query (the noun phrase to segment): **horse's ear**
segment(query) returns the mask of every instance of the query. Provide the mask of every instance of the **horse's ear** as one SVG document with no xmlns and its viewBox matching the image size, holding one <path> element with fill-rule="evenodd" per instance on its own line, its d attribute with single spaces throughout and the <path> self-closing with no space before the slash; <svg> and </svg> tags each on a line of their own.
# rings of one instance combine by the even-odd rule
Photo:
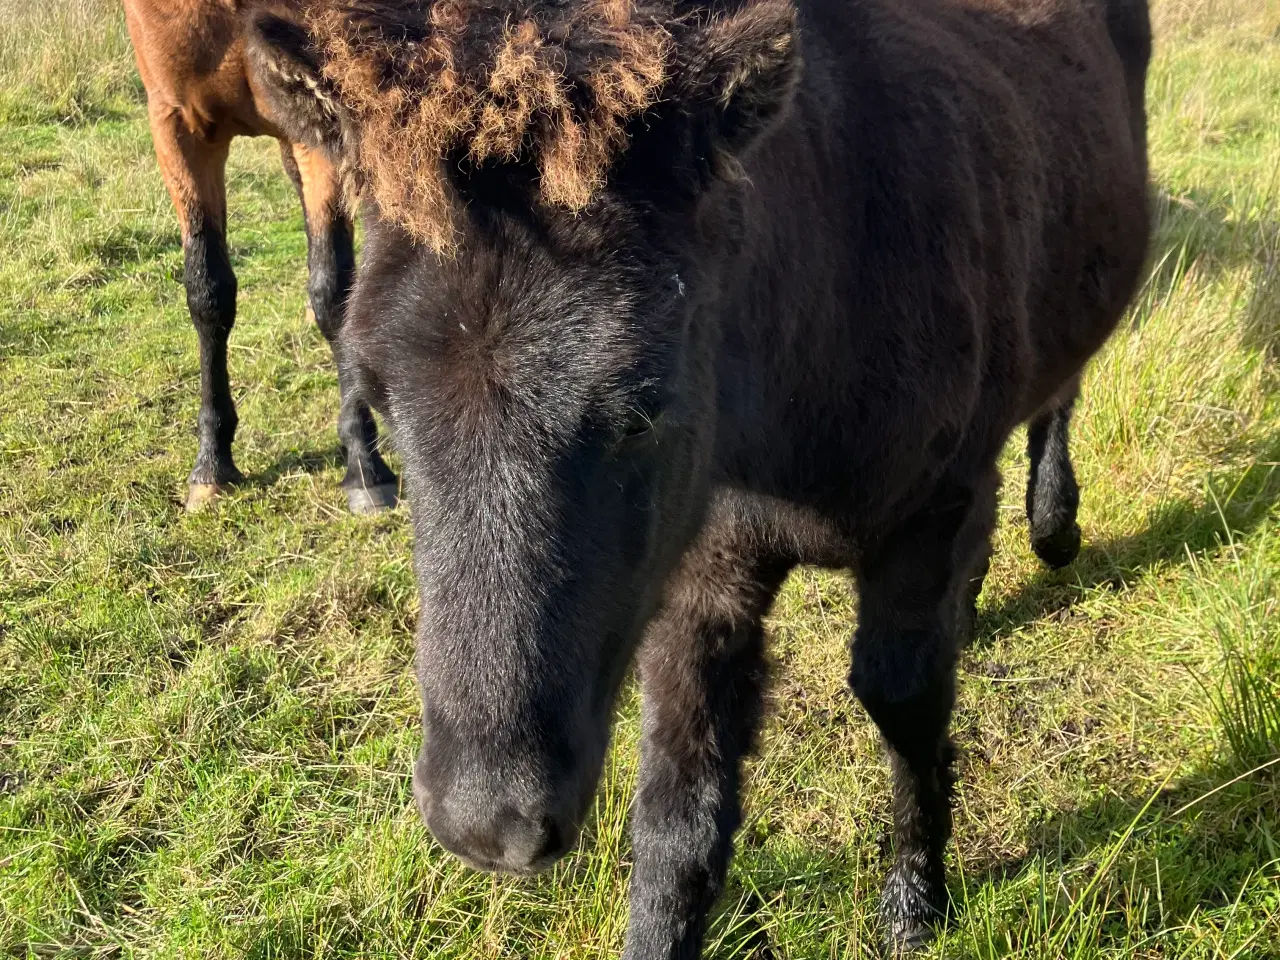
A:
<svg viewBox="0 0 1280 960">
<path fill-rule="evenodd" d="M 353 131 L 349 115 L 338 100 L 334 84 L 323 74 L 323 53 L 303 25 L 285 15 L 270 10 L 251 13 L 247 26 L 247 52 L 254 71 L 254 81 L 265 99 L 270 117 L 291 140 L 325 152 L 340 167 L 353 159 Z"/>
<path fill-rule="evenodd" d="M 802 67 L 796 43 L 796 11 L 790 0 L 757 0 L 728 15 L 718 16 L 696 31 L 685 46 L 679 70 L 679 95 L 691 113 L 709 118 L 714 152 L 736 157 L 749 147 L 788 107 Z"/>
</svg>

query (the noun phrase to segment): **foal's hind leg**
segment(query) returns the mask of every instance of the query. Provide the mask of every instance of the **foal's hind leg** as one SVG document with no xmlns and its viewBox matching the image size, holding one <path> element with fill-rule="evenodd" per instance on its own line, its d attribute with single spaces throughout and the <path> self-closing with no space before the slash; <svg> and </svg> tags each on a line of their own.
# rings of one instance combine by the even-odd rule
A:
<svg viewBox="0 0 1280 960">
<path fill-rule="evenodd" d="M 379 454 L 376 422 L 366 402 L 358 395 L 343 364 L 338 337 L 343 324 L 346 302 L 354 271 L 353 229 L 341 205 L 340 189 L 335 170 L 325 157 L 303 146 L 280 143 L 283 163 L 302 200 L 308 243 L 309 291 L 310 307 L 315 320 L 331 348 L 337 366 L 341 401 L 338 432 L 346 461 L 346 473 L 342 482 L 350 509 L 356 513 L 370 513 L 396 506 L 398 480 Z"/>
<path fill-rule="evenodd" d="M 1080 551 L 1081 532 L 1076 520 L 1079 501 L 1079 489 L 1075 478 L 1068 447 L 1070 421 L 1079 386 L 1077 382 L 1031 420 L 1028 426 L 1028 451 L 1030 470 L 1026 496 L 1026 511 L 1029 522 L 1032 548 L 1039 558 L 1050 567 L 1059 568 L 1069 564 Z"/>
<path fill-rule="evenodd" d="M 947 730 L 955 696 L 955 665 L 971 603 L 971 583 L 984 558 L 995 515 L 995 471 L 978 485 L 948 485 L 922 510 L 898 527 L 865 561 L 859 573 L 859 623 L 852 648 L 851 686 L 883 734 L 892 768 L 895 857 L 882 898 L 881 914 L 890 948 L 895 952 L 913 950 L 931 939 L 933 925 L 945 915 L 946 897 L 943 854 L 951 829 L 952 750 Z"/>
<path fill-rule="evenodd" d="M 672 586 L 668 604 L 650 631 L 639 658 L 644 699 L 642 757 L 632 829 L 634 856 L 625 960 L 695 960 L 699 955 L 707 914 L 720 892 L 741 814 L 739 799 L 740 760 L 750 748 L 761 710 L 761 691 L 764 675 L 762 618 L 789 568 L 789 563 L 746 556 L 720 538 L 710 538 L 688 555 Z"/>
<path fill-rule="evenodd" d="M 232 444 L 238 419 L 231 395 L 227 367 L 227 340 L 235 321 L 237 285 L 226 247 L 225 165 L 229 150 L 229 140 L 208 141 L 190 130 L 181 113 L 155 100 L 149 110 L 149 121 L 161 172 L 179 219 L 184 253 L 184 281 L 189 312 L 199 340 L 201 394 L 198 427 L 199 444 L 196 461 L 189 478 L 187 510 L 196 510 L 224 488 L 243 479 L 232 458 Z"/>
</svg>

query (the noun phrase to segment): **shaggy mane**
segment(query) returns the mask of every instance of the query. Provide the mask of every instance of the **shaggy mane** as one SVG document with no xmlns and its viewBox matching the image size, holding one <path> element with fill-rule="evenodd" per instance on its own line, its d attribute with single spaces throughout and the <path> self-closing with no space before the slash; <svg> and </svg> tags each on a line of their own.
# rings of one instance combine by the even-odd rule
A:
<svg viewBox="0 0 1280 960">
<path fill-rule="evenodd" d="M 360 129 L 358 175 L 385 215 L 440 252 L 454 245 L 452 206 L 443 160 L 462 151 L 474 161 L 529 159 L 537 166 L 542 200 L 580 211 L 602 185 L 609 163 L 624 143 L 626 122 L 653 105 L 670 71 L 671 31 L 676 19 L 670 0 L 363 0 L 314 0 L 303 7 L 306 25 L 323 52 L 324 74 Z"/>
</svg>

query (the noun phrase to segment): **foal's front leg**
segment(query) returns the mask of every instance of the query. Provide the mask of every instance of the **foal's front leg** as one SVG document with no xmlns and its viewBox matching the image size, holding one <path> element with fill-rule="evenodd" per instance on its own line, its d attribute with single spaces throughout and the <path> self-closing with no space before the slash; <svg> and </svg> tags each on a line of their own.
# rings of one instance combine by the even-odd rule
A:
<svg viewBox="0 0 1280 960">
<path fill-rule="evenodd" d="M 644 717 L 641 768 L 632 828 L 634 861 L 630 893 L 631 910 L 625 960 L 692 960 L 699 956 L 707 914 L 720 893 L 732 847 L 732 836 L 740 821 L 739 784 L 741 758 L 750 750 L 760 713 L 764 673 L 762 620 L 790 564 L 736 556 L 721 543 L 718 549 L 693 550 L 675 579 L 666 608 L 652 627 L 640 656 Z"/>
<path fill-rule="evenodd" d="M 921 511 L 898 527 L 862 565 L 859 578 L 860 597 L 859 622 L 853 645 L 850 684 L 884 736 L 892 770 L 895 856 L 881 902 L 881 917 L 891 952 L 909 952 L 927 943 L 947 907 L 943 854 L 951 832 L 952 747 L 947 732 L 955 694 L 955 665 L 973 603 L 972 579 L 986 561 L 989 535 L 994 524 L 996 479 L 994 475 L 976 486 L 949 486 Z"/>
</svg>

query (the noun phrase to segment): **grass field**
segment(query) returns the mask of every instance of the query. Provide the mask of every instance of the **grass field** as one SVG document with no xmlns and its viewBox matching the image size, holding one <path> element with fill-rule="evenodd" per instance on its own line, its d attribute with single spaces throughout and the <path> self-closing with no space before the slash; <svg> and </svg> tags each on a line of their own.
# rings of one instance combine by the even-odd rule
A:
<svg viewBox="0 0 1280 960">
<path fill-rule="evenodd" d="M 356 519 L 344 513 L 334 427 L 338 395 L 326 345 L 304 318 L 304 241 L 298 209 L 270 142 L 242 142 L 232 154 L 230 236 L 242 290 L 230 357 L 241 421 L 236 454 L 250 481 L 208 513 L 186 516 L 180 502 L 195 447 L 196 345 L 185 310 L 178 231 L 156 170 L 120 13 L 112 0 L 0 0 L 0 951 L 14 957 L 590 958 L 616 955 L 623 939 L 629 854 L 624 822 L 635 768 L 636 695 L 626 693 L 601 795 L 580 849 L 545 879 L 496 879 L 468 872 L 433 843 L 414 812 L 408 776 L 420 733 L 411 665 L 415 602 L 406 514 Z M 1071 569 L 1049 574 L 1030 556 L 1020 506 L 1024 459 L 1011 450 L 994 566 L 981 602 L 980 636 L 962 664 L 962 696 L 954 726 L 962 757 L 951 875 L 957 915 L 933 957 L 1280 958 L 1280 765 L 1280 655 L 1280 10 L 1266 0 L 1157 1 L 1159 48 L 1149 87 L 1158 237 L 1150 277 L 1130 321 L 1092 367 L 1074 431 L 1087 547 Z M 845 958 L 875 953 L 874 905 L 888 854 L 888 779 L 870 723 L 843 687 L 854 608 L 843 576 L 806 570 L 792 578 L 773 615 L 774 708 L 748 781 L 747 824 L 707 949 L 709 958 Z"/>
</svg>

